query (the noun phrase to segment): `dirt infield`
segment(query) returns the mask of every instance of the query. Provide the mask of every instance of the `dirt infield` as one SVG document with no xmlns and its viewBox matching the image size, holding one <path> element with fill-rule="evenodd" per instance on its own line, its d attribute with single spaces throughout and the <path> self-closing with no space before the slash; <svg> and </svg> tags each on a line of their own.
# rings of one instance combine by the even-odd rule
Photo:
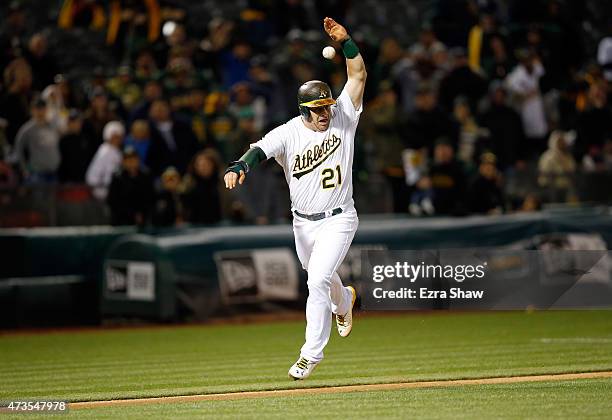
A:
<svg viewBox="0 0 612 420">
<path fill-rule="evenodd" d="M 391 383 L 327 387 L 243 392 L 176 396 L 98 401 L 78 402 L 69 404 L 69 409 L 83 409 L 110 406 L 119 406 L 143 404 L 192 402 L 202 401 L 259 398 L 329 393 L 340 393 L 424 388 L 461 386 L 470 385 L 484 385 L 507 384 L 526 382 L 560 381 L 601 378 L 612 378 L 612 370 L 602 372 L 592 372 L 523 376 L 485 378 L 477 379 L 446 380 L 414 382 Z"/>
</svg>

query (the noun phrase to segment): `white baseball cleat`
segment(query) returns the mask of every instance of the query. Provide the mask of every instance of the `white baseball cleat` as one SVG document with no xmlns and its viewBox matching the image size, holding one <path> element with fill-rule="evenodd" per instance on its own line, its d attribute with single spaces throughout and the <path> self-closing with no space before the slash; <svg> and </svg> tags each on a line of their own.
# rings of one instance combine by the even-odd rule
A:
<svg viewBox="0 0 612 420">
<path fill-rule="evenodd" d="M 352 327 L 352 313 L 353 307 L 357 297 L 355 289 L 351 286 L 347 286 L 351 291 L 352 295 L 352 299 L 351 306 L 348 312 L 344 315 L 336 314 L 336 321 L 338 332 L 341 337 L 347 337 L 351 333 Z"/>
<path fill-rule="evenodd" d="M 292 365 L 288 372 L 289 377 L 295 380 L 302 380 L 307 378 L 314 370 L 318 364 L 317 362 L 312 362 L 307 359 L 301 356 L 296 363 Z"/>
</svg>

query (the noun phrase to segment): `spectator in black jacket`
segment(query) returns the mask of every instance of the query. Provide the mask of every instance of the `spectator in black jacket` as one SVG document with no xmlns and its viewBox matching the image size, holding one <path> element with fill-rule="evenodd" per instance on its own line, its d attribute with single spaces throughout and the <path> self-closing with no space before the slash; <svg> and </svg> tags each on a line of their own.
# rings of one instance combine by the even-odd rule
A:
<svg viewBox="0 0 612 420">
<path fill-rule="evenodd" d="M 577 132 L 578 136 L 574 152 L 576 156 L 580 159 L 586 154 L 591 146 L 602 148 L 606 140 L 612 137 L 612 107 L 608 104 L 608 100 L 604 83 L 599 82 L 592 84 L 589 88 L 587 100 L 588 100 L 586 109 L 578 115 L 577 124 Z"/>
<path fill-rule="evenodd" d="M 97 150 L 98 145 L 97 140 L 92 137 L 82 130 L 83 126 L 83 121 L 82 116 L 79 111 L 73 109 L 69 112 L 66 133 L 61 137 L 59 147 L 60 147 L 61 161 L 58 173 L 59 180 L 63 183 L 84 183 L 86 172 L 93 157 Z"/>
<path fill-rule="evenodd" d="M 477 109 L 478 102 L 486 92 L 487 87 L 486 80 L 469 67 L 465 50 L 461 48 L 455 48 L 450 52 L 454 59 L 453 64 L 453 68 L 447 76 L 441 81 L 440 88 L 440 105 L 447 112 L 452 111 L 455 98 L 459 96 L 464 96 L 468 98 L 471 109 Z"/>
<path fill-rule="evenodd" d="M 495 81 L 491 83 L 489 90 L 490 94 L 489 98 L 490 104 L 489 108 L 477 117 L 481 126 L 489 130 L 489 137 L 482 143 L 478 147 L 479 150 L 488 149 L 497 156 L 498 167 L 503 171 L 513 166 L 520 157 L 520 152 L 525 144 L 525 139 L 520 116 L 514 109 L 507 105 L 506 100 L 507 95 L 503 84 L 499 81 Z"/>
<path fill-rule="evenodd" d="M 112 180 L 107 198 L 107 202 L 111 211 L 111 223 L 114 225 L 137 225 L 141 226 L 146 224 L 150 215 L 154 197 L 153 180 L 147 171 L 141 168 L 140 160 L 136 151 L 133 147 L 129 147 L 124 150 L 122 165 L 122 170 L 116 173 Z"/>
<path fill-rule="evenodd" d="M 27 51 L 25 53 L 25 57 L 32 68 L 34 84 L 35 90 L 41 91 L 48 86 L 54 83 L 54 78 L 58 71 L 58 67 L 55 61 L 48 51 L 48 42 L 46 36 L 41 33 L 36 33 L 30 38 Z"/>
<path fill-rule="evenodd" d="M 504 208 L 504 203 L 502 190 L 500 184 L 499 174 L 496 165 L 497 160 L 494 154 L 487 152 L 481 156 L 478 174 L 471 184 L 468 193 L 468 205 L 471 212 L 479 214 L 498 214 L 502 212 Z"/>
<path fill-rule="evenodd" d="M 12 60 L 22 55 L 26 39 L 26 35 L 28 30 L 27 19 L 27 8 L 18 1 L 11 1 L 0 24 L 0 69 L 4 68 Z"/>
<path fill-rule="evenodd" d="M 465 210 L 466 176 L 463 167 L 455 158 L 455 154 L 452 145 L 448 139 L 442 138 L 437 140 L 434 150 L 434 162 L 429 172 L 431 183 L 433 190 L 434 206 L 436 214 L 449 215 L 465 215 Z"/>
<path fill-rule="evenodd" d="M 454 147 L 457 143 L 458 131 L 448 114 L 439 108 L 435 91 L 428 84 L 422 84 L 418 89 L 415 98 L 415 108 L 413 112 L 409 114 L 402 128 L 402 135 L 405 147 L 416 149 L 426 148 L 431 154 L 436 139 L 443 137 L 452 143 Z"/>
<path fill-rule="evenodd" d="M 168 227 L 173 226 L 182 222 L 182 206 L 179 188 L 181 183 L 181 176 L 175 168 L 169 166 L 163 173 L 161 177 L 161 190 L 156 195 L 153 213 L 152 222 L 154 226 L 164 226 Z"/>
<path fill-rule="evenodd" d="M 179 173 L 184 174 L 190 161 L 198 149 L 198 142 L 190 126 L 183 122 L 172 117 L 170 111 L 170 107 L 167 101 L 163 99 L 158 99 L 152 103 L 149 114 L 150 118 L 151 134 L 151 142 L 148 153 L 148 160 L 147 165 L 155 177 L 160 176 L 165 169 L 171 166 L 175 167 Z"/>
<path fill-rule="evenodd" d="M 195 156 L 186 180 L 186 191 L 184 197 L 184 206 L 187 220 L 193 224 L 214 224 L 221 221 L 221 205 L 219 169 L 218 160 L 214 151 L 208 149 L 200 152 Z"/>
<path fill-rule="evenodd" d="M 96 87 L 90 94 L 90 102 L 85 114 L 83 130 L 96 139 L 98 145 L 104 142 L 103 135 L 104 128 L 109 122 L 114 121 L 121 120 L 109 100 L 107 92 L 101 87 Z"/>
<path fill-rule="evenodd" d="M 9 144 L 13 145 L 18 131 L 28 120 L 30 116 L 30 103 L 33 97 L 32 86 L 33 81 L 31 68 L 27 62 L 23 58 L 19 58 L 12 61 L 3 69 L 4 91 L 0 91 L 0 118 L 7 120 L 6 135 Z"/>
</svg>

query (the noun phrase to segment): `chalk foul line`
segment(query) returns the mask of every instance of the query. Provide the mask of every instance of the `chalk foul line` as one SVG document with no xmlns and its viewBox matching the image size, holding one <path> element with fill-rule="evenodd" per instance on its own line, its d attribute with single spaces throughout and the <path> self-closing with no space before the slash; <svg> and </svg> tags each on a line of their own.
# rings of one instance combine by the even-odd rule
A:
<svg viewBox="0 0 612 420">
<path fill-rule="evenodd" d="M 175 396 L 169 396 L 142 398 L 76 402 L 68 404 L 70 409 L 82 409 L 113 406 L 121 406 L 162 403 L 174 403 L 241 399 L 275 397 L 315 394 L 321 394 L 412 389 L 474 385 L 489 385 L 552 381 L 561 381 L 604 378 L 612 378 L 612 371 L 603 371 L 601 372 L 593 372 L 554 374 L 501 377 L 452 380 L 421 381 L 411 382 L 352 385 L 325 387 L 237 392 Z"/>
</svg>

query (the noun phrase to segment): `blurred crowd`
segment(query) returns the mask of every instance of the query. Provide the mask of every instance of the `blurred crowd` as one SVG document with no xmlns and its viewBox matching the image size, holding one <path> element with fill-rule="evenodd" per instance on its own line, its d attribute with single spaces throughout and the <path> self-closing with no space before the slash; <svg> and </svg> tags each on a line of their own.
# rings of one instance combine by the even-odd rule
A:
<svg viewBox="0 0 612 420">
<path fill-rule="evenodd" d="M 28 25 L 40 11 L 26 0 L 4 5 L 0 42 L 0 182 L 2 189 L 34 185 L 87 185 L 93 198 L 108 205 L 112 224 L 171 226 L 183 223 L 214 224 L 223 220 L 263 224 L 290 220 L 287 191 L 280 167 L 270 162 L 252 173 L 244 187 L 231 192 L 224 191 L 220 179 L 227 162 L 234 160 L 265 132 L 297 114 L 296 89 L 305 81 L 317 78 L 328 82 L 337 96 L 345 83 L 346 72 L 342 53 L 330 61 L 321 58 L 321 47 L 333 43 L 325 37 L 320 23 L 327 14 L 345 24 L 360 47 L 368 68 L 365 107 L 357 135 L 356 181 L 367 185 L 379 180 L 389 192 L 389 211 L 417 215 L 466 215 L 538 210 L 543 202 L 576 202 L 579 198 L 575 180 L 578 173 L 609 173 L 612 169 L 612 109 L 610 102 L 612 75 L 612 35 L 610 22 L 597 20 L 606 14 L 607 3 L 553 0 L 515 1 L 455 0 L 379 3 L 376 7 L 389 10 L 372 17 L 363 6 L 346 1 L 318 0 L 241 1 L 234 9 L 224 10 L 221 2 L 208 2 L 204 21 L 188 2 L 155 0 L 63 0 L 61 6 L 42 11 L 46 18 L 41 25 Z M 389 20 L 395 7 L 409 7 L 421 27 L 395 26 Z M 605 26 L 599 37 L 585 36 L 585 28 L 598 35 L 597 25 Z M 75 45 L 56 41 L 70 39 L 74 35 Z M 77 40 L 86 39 L 85 49 Z"/>
</svg>

